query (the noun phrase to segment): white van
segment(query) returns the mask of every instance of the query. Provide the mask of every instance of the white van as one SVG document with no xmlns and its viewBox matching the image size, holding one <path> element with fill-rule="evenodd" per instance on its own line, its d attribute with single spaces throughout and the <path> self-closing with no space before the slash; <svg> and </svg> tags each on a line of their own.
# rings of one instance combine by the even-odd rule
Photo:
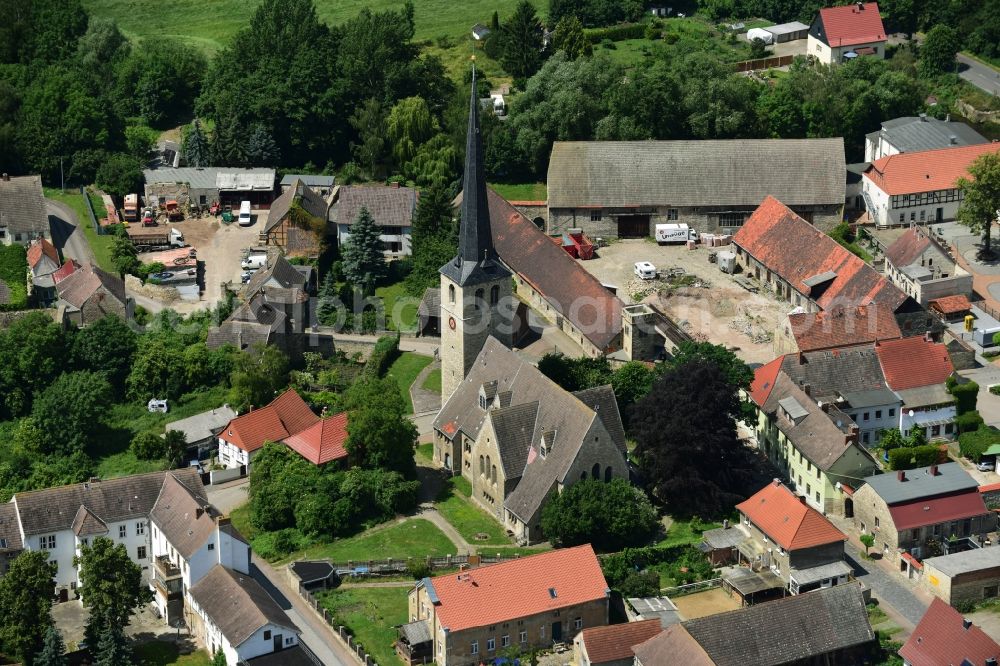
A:
<svg viewBox="0 0 1000 666">
<path fill-rule="evenodd" d="M 239 226 L 249 226 L 252 224 L 251 209 L 251 202 L 246 200 L 241 202 L 238 219 Z"/>
<path fill-rule="evenodd" d="M 267 261 L 267 254 L 251 254 L 241 261 L 241 268 L 246 271 L 259 269 L 264 267 Z"/>
<path fill-rule="evenodd" d="M 683 243 L 689 240 L 697 240 L 699 235 L 685 223 L 668 223 L 666 224 L 655 224 L 655 238 L 656 242 L 661 244 L 668 243 Z"/>
</svg>

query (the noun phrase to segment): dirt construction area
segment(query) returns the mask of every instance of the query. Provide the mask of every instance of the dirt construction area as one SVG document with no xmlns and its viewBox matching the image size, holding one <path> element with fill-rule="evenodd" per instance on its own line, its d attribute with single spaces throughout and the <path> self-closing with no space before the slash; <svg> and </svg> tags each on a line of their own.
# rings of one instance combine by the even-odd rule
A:
<svg viewBox="0 0 1000 666">
<path fill-rule="evenodd" d="M 690 251 L 683 244 L 661 246 L 649 240 L 621 240 L 599 250 L 597 258 L 580 262 L 603 283 L 617 287 L 619 296 L 626 304 L 645 302 L 655 305 L 694 338 L 733 348 L 742 359 L 750 363 L 766 363 L 774 358 L 772 342 L 775 329 L 791 307 L 763 294 L 753 294 L 742 287 L 729 275 L 720 271 L 717 264 L 708 262 L 709 252 L 732 250 L 731 246 L 711 249 L 702 246 Z M 640 261 L 652 262 L 661 276 L 655 280 L 640 280 L 634 274 L 634 264 Z"/>
<path fill-rule="evenodd" d="M 208 216 L 200 218 L 188 218 L 181 222 L 167 223 L 183 234 L 185 242 L 197 251 L 198 260 L 205 263 L 204 290 L 199 307 L 214 307 L 221 298 L 223 282 L 233 282 L 237 287 L 240 283 L 242 253 L 246 248 L 257 244 L 259 232 L 266 221 L 267 211 L 253 211 L 253 224 L 244 228 L 234 222 L 227 225 L 218 218 Z M 140 254 L 139 259 L 146 262 L 144 256 Z"/>
<path fill-rule="evenodd" d="M 719 587 L 682 596 L 671 598 L 679 613 L 684 620 L 690 620 L 741 608 L 741 604 L 738 598 L 729 594 Z"/>
</svg>

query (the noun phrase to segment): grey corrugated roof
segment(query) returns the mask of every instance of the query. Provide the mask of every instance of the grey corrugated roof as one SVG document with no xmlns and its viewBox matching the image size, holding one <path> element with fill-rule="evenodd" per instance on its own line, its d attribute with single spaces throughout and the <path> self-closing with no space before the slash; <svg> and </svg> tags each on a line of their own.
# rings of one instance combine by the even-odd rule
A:
<svg viewBox="0 0 1000 666">
<path fill-rule="evenodd" d="M 272 189 L 276 172 L 272 169 L 263 168 L 207 167 L 202 168 L 188 167 L 173 168 L 168 167 L 155 169 L 145 169 L 143 173 L 146 184 L 159 183 L 186 183 L 193 189 L 218 189 L 220 175 L 229 174 L 223 179 L 235 181 L 237 176 L 257 175 L 262 182 L 269 177 Z"/>
<path fill-rule="evenodd" d="M 205 576 L 189 589 L 190 594 L 232 646 L 237 647 L 247 640 L 259 629 L 269 624 L 274 624 L 295 634 L 299 633 L 287 615 L 259 584 L 250 576 L 233 571 L 217 563 Z"/>
<path fill-rule="evenodd" d="M 233 419 L 238 415 L 227 403 L 220 407 L 183 419 L 167 423 L 165 427 L 166 431 L 175 430 L 181 432 L 185 435 L 185 442 L 189 443 L 211 438 Z"/>
<path fill-rule="evenodd" d="M 899 401 L 895 393 L 885 387 L 884 389 L 877 389 L 851 392 L 849 391 L 842 393 L 845 400 L 851 408 L 860 408 L 883 405 L 892 404 Z"/>
<path fill-rule="evenodd" d="M 894 146 L 902 152 L 916 152 L 956 146 L 974 145 L 988 143 L 988 140 L 965 123 L 954 121 L 944 121 L 929 117 L 902 117 L 883 122 L 881 131 L 869 134 L 870 137 L 877 137 L 880 133 Z M 951 137 L 955 137 L 955 143 L 951 143 Z"/>
<path fill-rule="evenodd" d="M 823 283 L 831 281 L 837 277 L 837 273 L 834 271 L 825 271 L 825 272 L 806 278 L 803 282 L 805 285 L 811 288 Z"/>
<path fill-rule="evenodd" d="M 804 569 L 790 568 L 790 575 L 800 586 L 824 580 L 824 579 L 848 575 L 853 573 L 853 568 L 843 560 L 842 560 Z"/>
<path fill-rule="evenodd" d="M 947 390 L 945 386 L 940 384 L 936 384 L 912 389 L 900 390 L 897 393 L 902 401 L 904 408 L 916 408 L 953 403 L 955 399 Z"/>
<path fill-rule="evenodd" d="M 30 234 L 32 236 L 50 236 L 50 231 L 40 176 L 11 177 L 7 180 L 0 179 L 0 228 L 6 227 L 8 233 Z"/>
<path fill-rule="evenodd" d="M 841 395 L 863 391 L 888 390 L 878 358 L 872 345 L 860 347 L 786 355 L 782 363 L 781 370 L 794 382 L 801 386 L 810 385 L 809 393 L 814 399 L 829 402 L 835 401 Z"/>
<path fill-rule="evenodd" d="M 1000 547 L 985 547 L 983 548 L 975 548 L 965 551 L 948 555 L 928 558 L 924 560 L 924 564 L 932 566 L 947 575 L 953 577 L 961 574 L 977 572 L 984 569 L 1000 568 Z"/>
<path fill-rule="evenodd" d="M 629 604 L 642 619 L 659 619 L 662 627 L 673 625 L 681 622 L 681 618 L 678 610 L 668 597 L 647 597 L 643 598 L 627 598 Z"/>
<path fill-rule="evenodd" d="M 826 139 L 788 139 L 606 142 L 556 142 L 553 147 L 548 172 L 548 204 L 550 208 L 569 208 L 581 206 L 628 207 L 655 205 L 680 207 L 717 205 L 756 206 L 769 194 L 788 205 L 843 204 L 845 190 L 845 158 L 842 138 Z"/>
<path fill-rule="evenodd" d="M 804 407 L 792 396 L 789 396 L 778 401 L 778 403 L 789 415 L 792 419 L 797 420 L 808 416 L 810 412 Z"/>
<path fill-rule="evenodd" d="M 978 488 L 978 483 L 956 463 L 946 463 L 937 466 L 938 474 L 931 477 L 928 468 L 905 470 L 905 481 L 899 481 L 896 472 L 871 476 L 863 480 L 889 505 L 961 491 L 965 491 Z"/>
<path fill-rule="evenodd" d="M 746 608 L 687 621 L 682 624 L 718 666 L 776 666 L 782 664 L 805 662 L 836 651 L 861 645 L 874 640 L 875 634 L 869 622 L 859 583 L 850 583 L 755 605 Z"/>
<path fill-rule="evenodd" d="M 735 547 L 750 537 L 738 526 L 732 526 L 728 528 L 717 528 L 702 532 L 703 541 L 713 549 L 721 549 Z"/>
<path fill-rule="evenodd" d="M 299 180 L 309 187 L 332 188 L 334 184 L 335 180 L 334 176 L 300 174 L 285 174 L 280 181 L 280 186 L 290 186 L 295 180 Z"/>
<path fill-rule="evenodd" d="M 410 645 L 417 645 L 423 643 L 430 642 L 432 638 L 429 620 L 419 620 L 411 623 L 401 625 L 399 628 L 400 633 L 406 638 Z"/>
<path fill-rule="evenodd" d="M 780 35 L 809 30 L 809 25 L 796 21 L 762 28 L 765 30 L 776 35 Z"/>
</svg>

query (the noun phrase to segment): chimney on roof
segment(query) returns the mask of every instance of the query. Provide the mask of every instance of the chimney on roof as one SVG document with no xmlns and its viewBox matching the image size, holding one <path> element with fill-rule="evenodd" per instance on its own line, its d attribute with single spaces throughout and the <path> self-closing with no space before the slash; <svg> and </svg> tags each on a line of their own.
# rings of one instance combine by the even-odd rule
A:
<svg viewBox="0 0 1000 666">
<path fill-rule="evenodd" d="M 963 618 L 963 627 L 965 630 L 969 630 L 972 626 L 972 621 L 966 618 Z"/>
<path fill-rule="evenodd" d="M 203 515 L 204 511 L 201 507 L 197 507 L 199 508 L 196 508 L 195 519 L 199 519 Z"/>
<path fill-rule="evenodd" d="M 811 397 L 811 385 L 808 383 L 804 383 L 802 386 L 802 390 L 806 395 Z"/>
<path fill-rule="evenodd" d="M 905 482 L 907 480 L 906 477 L 905 470 L 899 470 L 897 473 L 897 480 L 901 482 Z"/>
<path fill-rule="evenodd" d="M 919 113 L 919 118 L 921 122 L 928 122 L 928 117 L 926 113 Z"/>
<path fill-rule="evenodd" d="M 781 480 L 778 478 L 774 478 L 773 481 L 773 485 L 777 487 L 779 487 L 783 484 L 781 484 Z"/>
<path fill-rule="evenodd" d="M 807 504 L 807 500 L 805 496 L 803 495 L 799 495 L 798 498 L 801 504 L 805 505 Z"/>
<path fill-rule="evenodd" d="M 798 364 L 801 365 L 805 364 L 806 360 L 804 353 L 800 350 L 798 354 Z"/>
<path fill-rule="evenodd" d="M 998 661 L 996 657 L 988 657 L 985 661 L 985 666 L 997 666 Z"/>
<path fill-rule="evenodd" d="M 9 182 L 10 178 L 8 173 L 4 172 L 2 175 L 2 177 L 3 181 L 8 182 Z"/>
<path fill-rule="evenodd" d="M 929 468 L 929 473 L 931 476 L 935 476 L 939 475 L 939 472 L 938 465 L 934 464 L 936 465 L 931 465 Z"/>
<path fill-rule="evenodd" d="M 394 189 L 398 189 L 399 187 L 399 183 L 398 181 L 394 181 L 391 183 L 391 187 Z"/>
<path fill-rule="evenodd" d="M 958 137 L 955 135 L 950 135 L 949 138 L 949 143 L 952 145 L 957 145 L 958 141 Z"/>
<path fill-rule="evenodd" d="M 864 10 L 864 3 L 860 0 L 856 3 L 857 8 L 860 12 Z"/>
</svg>

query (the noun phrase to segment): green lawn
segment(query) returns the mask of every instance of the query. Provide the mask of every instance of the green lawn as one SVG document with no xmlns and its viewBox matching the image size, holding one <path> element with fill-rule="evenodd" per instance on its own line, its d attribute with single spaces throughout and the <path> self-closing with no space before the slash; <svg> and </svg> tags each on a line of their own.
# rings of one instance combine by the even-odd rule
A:
<svg viewBox="0 0 1000 666">
<path fill-rule="evenodd" d="M 428 463 L 432 462 L 433 458 L 433 443 L 427 442 L 417 446 L 417 454 L 420 458 Z"/>
<path fill-rule="evenodd" d="M 402 396 L 407 406 L 407 413 L 412 413 L 413 409 L 409 389 L 421 371 L 434 360 L 430 357 L 410 352 L 403 352 L 388 369 L 387 376 L 395 378 Z"/>
<path fill-rule="evenodd" d="M 330 590 L 317 595 L 321 604 L 334 614 L 335 624 L 342 624 L 350 629 L 356 638 L 380 666 L 397 666 L 401 664 L 393 649 L 393 643 L 398 636 L 394 626 L 408 622 L 408 587 L 392 587 L 387 588 L 358 588 Z"/>
<path fill-rule="evenodd" d="M 232 510 L 229 515 L 233 525 L 242 535 L 248 539 L 252 538 L 256 533 L 256 529 L 250 524 L 250 506 L 248 502 Z"/>
<path fill-rule="evenodd" d="M 422 385 L 423 389 L 436 393 L 441 393 L 441 368 L 436 368 L 427 375 Z"/>
<path fill-rule="evenodd" d="M 85 237 L 95 256 L 98 266 L 105 270 L 113 273 L 117 273 L 111 260 L 111 254 L 112 236 L 108 235 L 99 236 L 92 225 L 84 198 L 77 190 L 68 190 L 64 193 L 57 188 L 44 188 L 45 197 L 65 204 L 74 210 L 77 215 Z M 95 207 L 95 212 L 99 212 L 103 207 L 98 198 Z"/>
<path fill-rule="evenodd" d="M 465 491 L 454 485 L 454 479 L 449 479 L 450 491 L 446 498 L 436 503 L 436 508 L 472 546 L 505 545 L 512 545 L 511 539 L 507 537 L 504 529 L 499 523 L 482 509 L 476 506 Z M 477 534 L 488 535 L 486 539 L 476 539 Z"/>
<path fill-rule="evenodd" d="M 508 184 L 500 183 L 492 183 L 488 186 L 495 191 L 508 201 L 545 201 L 547 198 L 547 187 L 545 183 Z"/>
<path fill-rule="evenodd" d="M 242 0 L 115 0 L 83 0 L 84 6 L 96 16 L 115 19 L 122 31 L 132 38 L 150 38 L 154 40 L 176 38 L 212 53 L 225 46 L 236 32 L 249 24 L 250 16 L 259 2 Z M 414 0 L 416 40 L 432 40 L 442 36 L 464 41 L 467 50 L 471 42 L 470 27 L 477 22 L 488 23 L 494 10 L 498 10 L 502 21 L 512 13 L 517 0 L 471 0 L 457 4 L 447 0 Z M 398 0 L 315 0 L 319 18 L 329 24 L 339 24 L 356 15 L 365 8 L 375 11 L 401 10 L 404 4 Z M 532 0 L 544 18 L 547 3 L 542 0 Z"/>
<path fill-rule="evenodd" d="M 27 284 L 28 267 L 25 249 L 18 245 L 0 245 L 0 281 L 6 285 L 8 293 L 7 298 L 1 303 L 12 309 L 19 309 L 27 306 L 28 299 Z"/>
<path fill-rule="evenodd" d="M 627 68 L 631 68 L 642 65 L 651 59 L 659 44 L 644 38 L 621 40 L 613 43 L 614 48 L 606 48 L 600 44 L 594 45 L 594 52 L 606 54 L 613 61 Z"/>
<path fill-rule="evenodd" d="M 665 538 L 655 545 L 666 547 L 682 545 L 695 545 L 701 542 L 701 535 L 703 531 L 716 528 L 721 527 L 721 523 L 707 523 L 694 520 L 688 521 L 675 521 L 671 526 Z"/>
<path fill-rule="evenodd" d="M 374 528 L 366 533 L 328 543 L 315 545 L 307 549 L 303 555 L 304 559 L 329 559 L 337 562 L 394 559 L 404 559 L 408 557 L 423 558 L 429 556 L 441 556 L 457 553 L 454 544 L 434 525 L 425 519 L 411 518 L 403 522 Z"/>
<path fill-rule="evenodd" d="M 211 658 L 205 650 L 201 650 L 185 655 L 180 655 L 176 644 L 164 641 L 153 641 L 134 646 L 133 650 L 136 666 L 210 666 Z"/>
<path fill-rule="evenodd" d="M 397 282 L 390 285 L 376 288 L 376 296 L 382 300 L 385 311 L 387 327 L 392 330 L 409 331 L 415 331 L 417 324 L 417 311 L 420 299 L 412 296 L 406 292 L 402 282 Z"/>
<path fill-rule="evenodd" d="M 129 449 L 105 456 L 97 461 L 97 475 L 103 479 L 107 479 L 143 473 L 163 470 L 167 468 L 167 462 L 163 460 L 139 460 Z"/>
</svg>

